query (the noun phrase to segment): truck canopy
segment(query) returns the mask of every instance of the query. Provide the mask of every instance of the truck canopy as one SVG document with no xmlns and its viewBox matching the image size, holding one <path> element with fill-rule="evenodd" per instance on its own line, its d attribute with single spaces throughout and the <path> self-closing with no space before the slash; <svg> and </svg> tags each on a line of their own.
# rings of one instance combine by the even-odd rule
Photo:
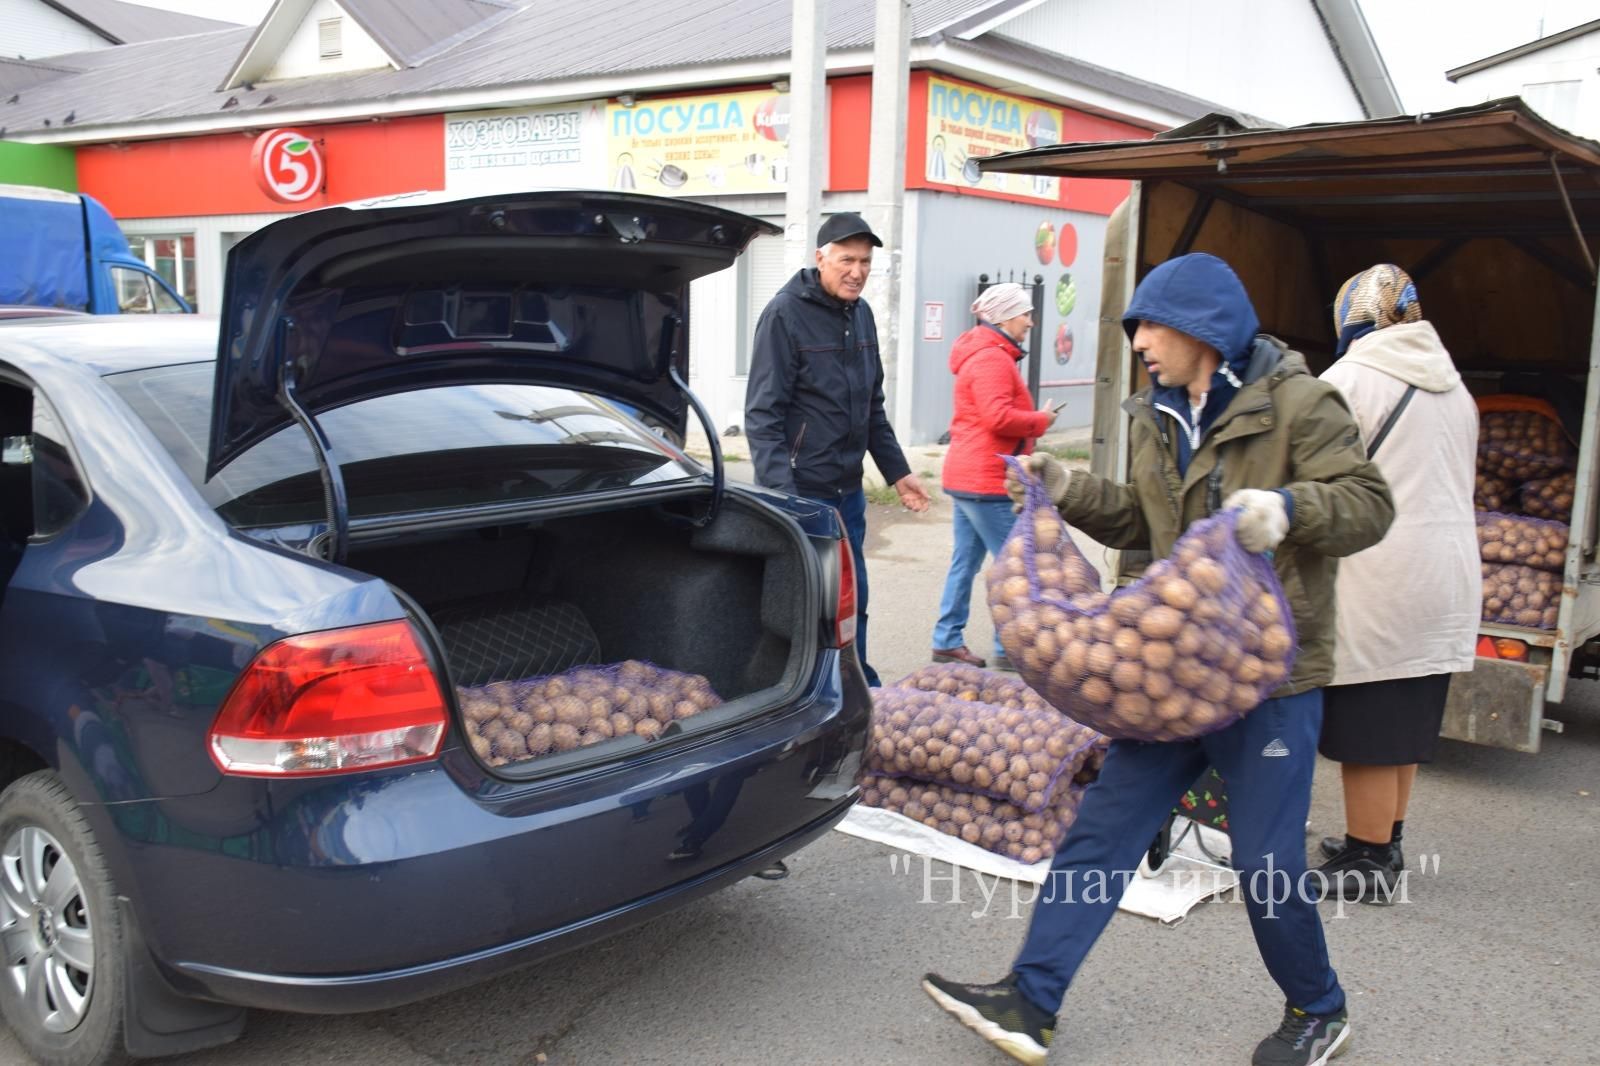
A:
<svg viewBox="0 0 1600 1066">
<path fill-rule="evenodd" d="M 90 302 L 90 273 L 83 202 L 76 194 L 47 189 L 17 186 L 0 186 L 5 222 L 0 228 L 0 305 L 8 304 L 86 310 Z M 126 255 L 125 243 L 118 251 Z"/>
<path fill-rule="evenodd" d="M 1342 280 L 1377 262 L 1401 262 L 1427 294 L 1426 310 L 1458 363 L 1465 368 L 1585 370 L 1594 314 L 1595 273 L 1592 248 L 1600 231 L 1600 145 L 1548 124 L 1516 97 L 1440 113 L 1290 128 L 1247 129 L 1224 117 L 1209 116 L 1148 141 L 1066 144 L 1006 154 L 981 161 L 985 171 L 1140 180 L 1138 278 L 1159 262 L 1188 251 L 1214 251 L 1228 259 L 1256 300 L 1264 328 L 1316 358 L 1332 354 L 1331 297 Z M 1515 298 L 1519 314 L 1484 315 L 1484 300 Z"/>
</svg>

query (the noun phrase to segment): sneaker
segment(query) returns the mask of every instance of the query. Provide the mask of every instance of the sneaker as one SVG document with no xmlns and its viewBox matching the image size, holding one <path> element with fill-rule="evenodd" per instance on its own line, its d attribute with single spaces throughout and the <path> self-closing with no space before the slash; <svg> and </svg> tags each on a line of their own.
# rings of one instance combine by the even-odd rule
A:
<svg viewBox="0 0 1600 1066">
<path fill-rule="evenodd" d="M 981 669 L 986 666 L 985 660 L 973 653 L 964 645 L 959 645 L 953 648 L 932 650 L 932 662 L 937 663 L 943 663 L 960 662 Z"/>
<path fill-rule="evenodd" d="M 1003 1052 L 1029 1066 L 1043 1066 L 1054 1034 L 1055 1018 L 1026 999 L 1016 987 L 1015 973 L 1000 982 L 992 984 L 965 984 L 949 981 L 929 972 L 923 979 L 922 987 L 937 1004 Z"/>
<path fill-rule="evenodd" d="M 1348 1047 L 1350 1035 L 1347 1010 L 1342 1009 L 1334 1013 L 1321 1015 L 1307 1013 L 1289 1005 L 1277 1031 L 1263 1040 L 1256 1048 L 1252 1058 L 1252 1066 L 1320 1066 L 1340 1054 Z"/>
<path fill-rule="evenodd" d="M 999 654 L 994 657 L 989 666 L 992 671 L 1011 673 L 1016 673 L 1017 671 L 1007 656 Z"/>
</svg>

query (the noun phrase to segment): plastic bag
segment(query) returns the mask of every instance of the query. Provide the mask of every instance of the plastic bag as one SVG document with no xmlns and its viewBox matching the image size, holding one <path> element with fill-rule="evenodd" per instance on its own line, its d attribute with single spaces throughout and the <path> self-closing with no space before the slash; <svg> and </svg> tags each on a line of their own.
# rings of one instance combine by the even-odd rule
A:
<svg viewBox="0 0 1600 1066">
<path fill-rule="evenodd" d="M 1551 478 L 1541 479 L 1525 483 L 1520 490 L 1521 510 L 1526 514 L 1534 517 L 1566 523 L 1570 521 L 1575 491 L 1576 475 L 1570 471 Z M 1500 510 L 1501 508 L 1487 507 L 1483 510 Z"/>
<path fill-rule="evenodd" d="M 1078 786 L 1063 790 L 1054 805 L 1040 812 L 1027 812 L 1013 804 L 943 786 L 937 786 L 906 779 L 866 773 L 861 779 L 863 805 L 889 810 L 986 849 L 1031 864 L 1054 856 L 1075 820 L 1084 789 Z"/>
<path fill-rule="evenodd" d="M 673 722 L 686 719 L 722 703 L 705 676 L 672 671 L 643 661 L 631 660 L 610 666 L 583 666 L 554 675 L 496 682 L 456 690 L 469 741 L 477 756 L 496 767 L 553 753 L 569 751 L 621 737 L 636 736 L 648 741 L 659 738 Z"/>
<path fill-rule="evenodd" d="M 1561 596 L 1562 579 L 1559 574 L 1520 565 L 1481 562 L 1483 584 L 1482 621 L 1532 628 L 1551 630 L 1556 629 Z"/>
<path fill-rule="evenodd" d="M 937 663 L 924 666 L 896 682 L 892 687 L 935 691 L 1008 709 L 1054 710 L 1044 699 L 1017 676 L 984 669 L 960 663 Z"/>
<path fill-rule="evenodd" d="M 1176 542 L 1171 558 L 1155 561 L 1138 581 L 1107 596 L 1035 477 L 1024 473 L 1027 495 L 1019 520 L 988 575 L 988 599 L 1000 641 L 1022 678 L 1060 712 L 1108 736 L 1140 740 L 1168 740 L 1199 736 L 1222 729 L 1253 709 L 1290 676 L 1296 648 L 1294 621 L 1281 585 L 1268 557 L 1244 551 L 1235 538 L 1236 512 L 1224 512 L 1193 524 Z"/>
<path fill-rule="evenodd" d="M 880 688 L 875 694 L 872 728 L 863 768 L 888 776 L 903 777 L 1009 801 L 1031 813 L 1046 809 L 1083 768 L 1094 748 L 1107 745 L 1106 738 L 1041 704 L 1034 708 L 1000 706 L 976 701 L 981 688 L 971 686 L 954 693 L 907 687 Z M 949 676 L 937 684 L 957 681 Z"/>
<path fill-rule="evenodd" d="M 1476 516 L 1480 557 L 1484 562 L 1525 566 L 1558 573 L 1563 571 L 1570 530 L 1568 524 L 1525 516 L 1490 512 L 1478 512 Z"/>
</svg>

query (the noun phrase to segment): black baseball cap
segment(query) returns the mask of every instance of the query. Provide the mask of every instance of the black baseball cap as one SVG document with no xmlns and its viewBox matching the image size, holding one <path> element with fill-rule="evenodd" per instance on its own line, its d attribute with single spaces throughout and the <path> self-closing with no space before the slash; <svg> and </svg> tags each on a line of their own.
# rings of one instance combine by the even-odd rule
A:
<svg viewBox="0 0 1600 1066">
<path fill-rule="evenodd" d="M 866 237 L 875 247 L 882 247 L 883 243 L 874 233 L 861 215 L 853 212 L 840 212 L 832 215 L 823 222 L 818 231 L 816 246 L 820 248 L 828 244 L 856 237 Z"/>
</svg>

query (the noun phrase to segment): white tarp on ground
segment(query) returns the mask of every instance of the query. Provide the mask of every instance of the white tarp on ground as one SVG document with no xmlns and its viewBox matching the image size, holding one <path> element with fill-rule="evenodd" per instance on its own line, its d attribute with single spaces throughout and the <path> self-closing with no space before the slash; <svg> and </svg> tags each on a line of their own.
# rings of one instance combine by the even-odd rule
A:
<svg viewBox="0 0 1600 1066">
<path fill-rule="evenodd" d="M 1223 833 L 1196 825 L 1185 835 L 1182 830 L 1188 820 L 1179 818 L 1173 836 L 1183 838 L 1156 876 L 1145 876 L 1146 870 L 1131 878 L 1118 907 L 1122 910 L 1156 919 L 1168 925 L 1180 922 L 1201 900 L 1231 892 L 1239 882 L 1235 872 L 1206 856 L 1225 862 L 1229 854 L 1229 838 Z M 857 804 L 837 827 L 839 831 L 982 874 L 1042 885 L 1048 877 L 1050 861 L 1030 865 L 1004 857 L 892 812 Z"/>
</svg>

